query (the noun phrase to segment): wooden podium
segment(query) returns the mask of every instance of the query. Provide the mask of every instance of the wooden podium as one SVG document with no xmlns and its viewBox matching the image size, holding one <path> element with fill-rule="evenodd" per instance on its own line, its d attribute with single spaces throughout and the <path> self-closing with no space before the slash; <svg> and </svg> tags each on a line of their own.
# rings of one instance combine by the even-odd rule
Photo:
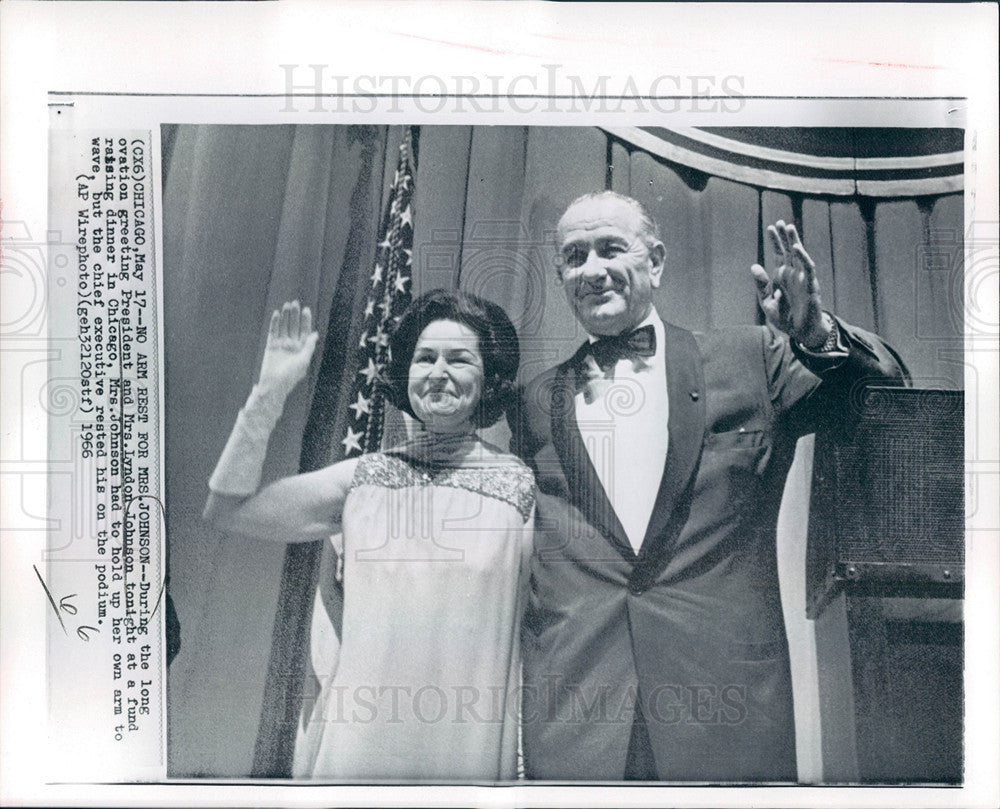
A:
<svg viewBox="0 0 1000 809">
<path fill-rule="evenodd" d="M 860 395 L 850 428 L 817 434 L 807 556 L 807 613 L 816 623 L 824 783 L 959 783 L 963 775 L 963 640 L 962 603 L 964 572 L 964 399 L 961 391 L 868 388 Z"/>
</svg>

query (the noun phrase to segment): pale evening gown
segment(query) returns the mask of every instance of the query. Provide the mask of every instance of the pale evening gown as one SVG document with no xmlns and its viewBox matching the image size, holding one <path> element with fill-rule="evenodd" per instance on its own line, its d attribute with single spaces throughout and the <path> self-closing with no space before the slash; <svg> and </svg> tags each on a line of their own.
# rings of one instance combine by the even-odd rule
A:
<svg viewBox="0 0 1000 809">
<path fill-rule="evenodd" d="M 336 670 L 327 680 L 296 750 L 295 775 L 322 779 L 377 781 L 489 781 L 513 779 L 517 773 L 520 672 L 519 635 L 531 549 L 534 483 L 530 470 L 516 458 L 475 441 L 475 450 L 429 462 L 406 448 L 361 457 L 343 510 L 341 560 L 344 592 L 343 627 Z"/>
</svg>

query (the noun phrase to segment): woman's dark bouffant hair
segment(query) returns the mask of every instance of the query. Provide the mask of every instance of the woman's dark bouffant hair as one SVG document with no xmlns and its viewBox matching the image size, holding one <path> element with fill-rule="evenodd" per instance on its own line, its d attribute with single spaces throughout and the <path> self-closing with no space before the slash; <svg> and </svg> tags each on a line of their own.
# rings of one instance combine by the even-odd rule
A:
<svg viewBox="0 0 1000 809">
<path fill-rule="evenodd" d="M 422 295 L 413 301 L 404 312 L 390 339 L 389 351 L 390 355 L 381 386 L 386 398 L 396 407 L 414 417 L 408 394 L 409 370 L 419 336 L 430 323 L 441 320 L 448 320 L 462 323 L 476 333 L 484 366 L 484 375 L 482 397 L 473 420 L 475 427 L 487 427 L 497 422 L 511 404 L 520 359 L 518 338 L 514 327 L 504 310 L 496 304 L 465 292 L 436 289 Z"/>
</svg>

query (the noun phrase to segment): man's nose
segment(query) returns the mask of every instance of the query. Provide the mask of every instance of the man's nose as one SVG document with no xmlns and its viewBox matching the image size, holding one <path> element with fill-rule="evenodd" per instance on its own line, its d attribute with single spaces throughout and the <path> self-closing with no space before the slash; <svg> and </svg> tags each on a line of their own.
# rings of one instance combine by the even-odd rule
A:
<svg viewBox="0 0 1000 809">
<path fill-rule="evenodd" d="M 585 261 L 581 266 L 581 277 L 587 281 L 596 281 L 602 279 L 606 274 L 606 269 L 603 261 L 593 248 L 588 253 Z"/>
</svg>

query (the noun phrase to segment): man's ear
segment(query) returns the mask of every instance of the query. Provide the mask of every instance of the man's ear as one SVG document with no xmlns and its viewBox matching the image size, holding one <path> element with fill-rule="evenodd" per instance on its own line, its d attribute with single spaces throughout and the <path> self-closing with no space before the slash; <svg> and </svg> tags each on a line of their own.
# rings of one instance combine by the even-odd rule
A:
<svg viewBox="0 0 1000 809">
<path fill-rule="evenodd" d="M 649 257 L 651 264 L 649 273 L 652 287 L 657 288 L 659 287 L 665 263 L 665 247 L 663 243 L 657 240 L 649 246 Z"/>
</svg>

